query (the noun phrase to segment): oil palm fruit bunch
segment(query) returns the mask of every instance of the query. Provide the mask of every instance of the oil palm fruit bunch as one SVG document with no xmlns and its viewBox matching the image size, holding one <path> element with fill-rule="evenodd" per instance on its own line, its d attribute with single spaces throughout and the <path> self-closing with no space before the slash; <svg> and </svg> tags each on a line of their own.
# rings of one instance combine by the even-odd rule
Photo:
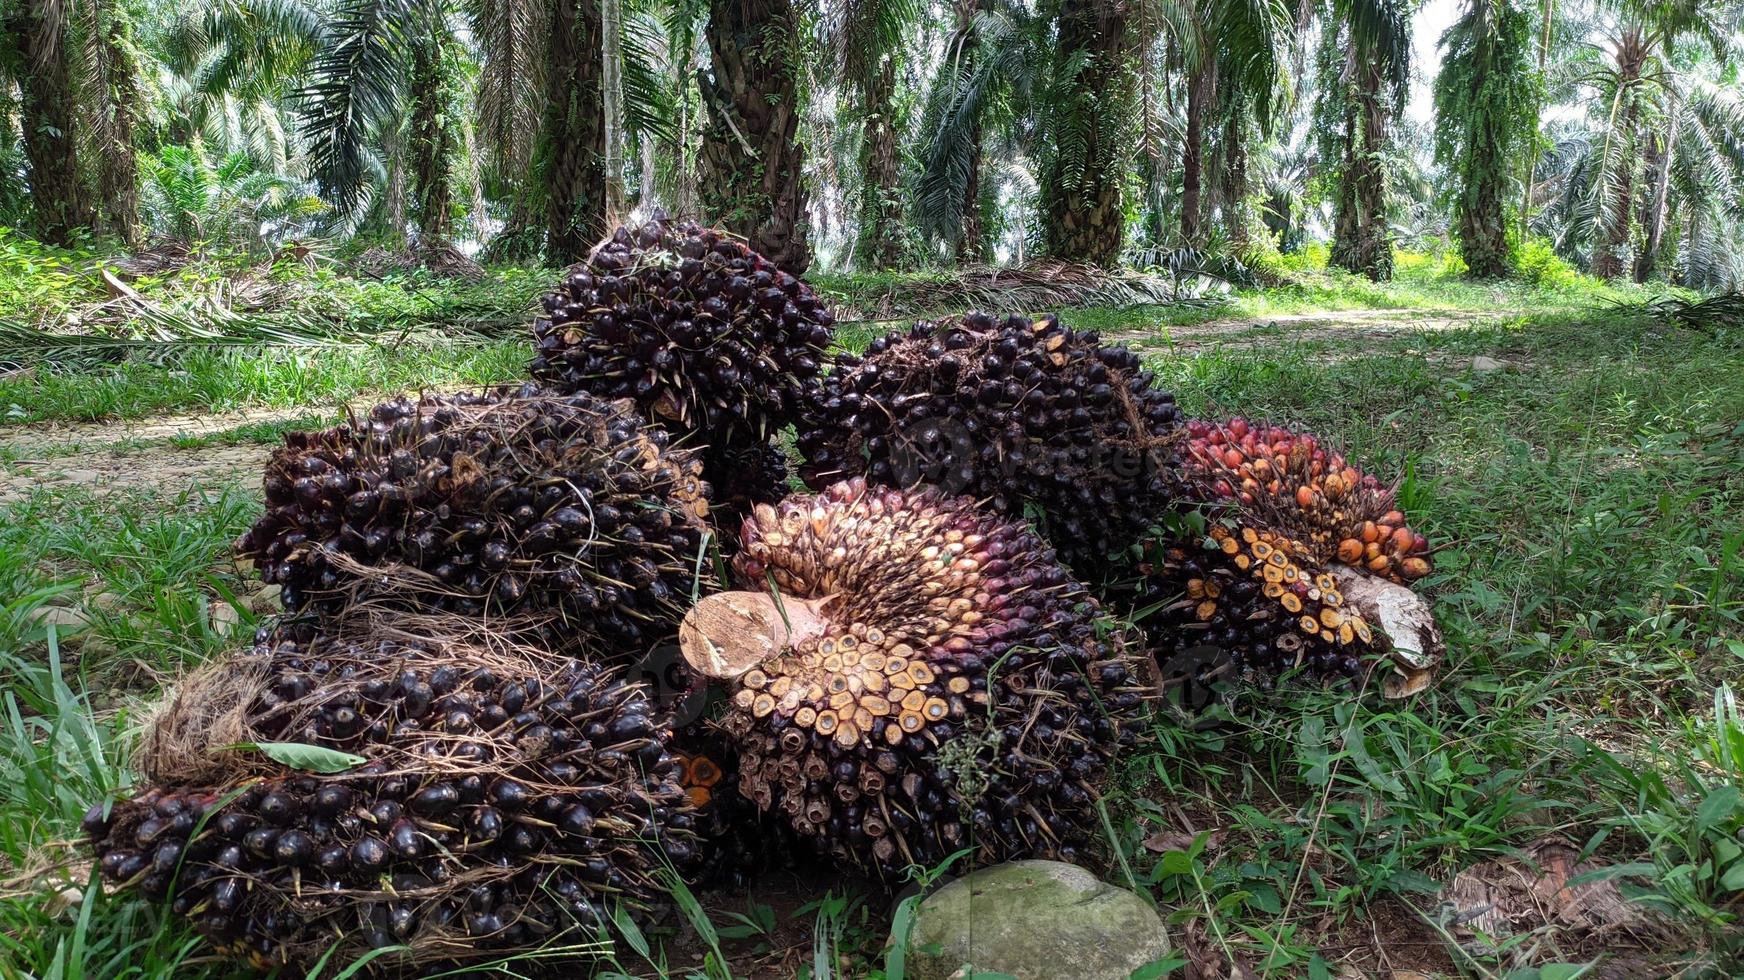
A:
<svg viewBox="0 0 1744 980">
<path fill-rule="evenodd" d="M 1136 542 L 1154 517 L 1178 494 L 1173 462 L 1178 412 L 1172 394 L 1150 387 L 1154 378 L 1130 349 L 1102 344 L 1096 333 L 1070 330 L 1050 315 L 1036 320 L 971 312 L 957 321 L 921 324 L 872 342 L 864 357 L 842 356 L 800 425 L 799 447 L 806 460 L 800 475 L 815 490 L 848 476 L 860 475 L 877 485 L 906 487 L 922 481 L 984 500 L 1009 517 L 1038 513 L 1046 534 L 1069 564 L 1083 573 Z"/>
<path fill-rule="evenodd" d="M 507 645 L 453 639 L 425 620 L 352 637 L 290 629 L 190 677 L 158 716 L 144 745 L 144 772 L 198 774 L 202 781 L 160 781 L 141 796 L 92 808 L 83 824 L 106 880 L 167 904 L 222 951 L 264 968 L 287 964 L 304 967 L 336 946 L 340 963 L 388 946 L 405 947 L 372 962 L 380 969 L 412 969 L 592 943 L 619 905 L 636 915 L 654 908 L 660 891 L 657 868 L 694 860 L 691 818 L 663 727 L 645 690 L 596 665 Z M 298 744 L 304 771 L 262 754 L 237 752 L 237 745 Z M 307 753 L 343 749 L 361 757 L 318 767 Z"/>
<path fill-rule="evenodd" d="M 1323 564 L 1335 562 L 1359 568 L 1404 585 L 1425 577 L 1432 569 L 1426 537 L 1410 528 L 1395 504 L 1395 492 L 1311 435 L 1274 426 L 1256 425 L 1238 417 L 1221 424 L 1193 419 L 1186 424 L 1187 436 L 1181 455 L 1184 467 L 1205 498 L 1237 501 L 1245 512 L 1262 516 L 1264 526 L 1291 537 L 1302 555 Z"/>
<path fill-rule="evenodd" d="M 1072 859 L 1095 835 L 1094 807 L 1101 779 L 1117 749 L 1133 740 L 1146 708 L 1123 650 L 1097 631 L 1096 605 L 1027 526 L 934 488 L 889 489 L 855 478 L 814 494 L 758 507 L 745 523 L 734 569 L 746 590 L 708 596 L 688 613 L 679 631 L 683 655 L 701 675 L 726 681 L 732 693 L 719 726 L 738 753 L 738 790 L 763 810 L 779 813 L 794 829 L 849 864 L 889 874 L 912 863 L 930 865 L 964 847 L 988 863 L 1031 854 Z"/>
<path fill-rule="evenodd" d="M 253 559 L 268 582 L 280 583 L 287 610 L 331 611 L 363 598 L 470 615 L 539 611 L 556 620 L 552 641 L 604 641 L 596 646 L 639 654 L 672 632 L 693 590 L 706 536 L 707 489 L 692 453 L 669 446 L 667 433 L 644 424 L 626 401 L 607 402 L 584 394 L 553 396 L 527 388 L 396 400 L 375 407 L 367 417 L 325 432 L 290 435 L 269 461 L 264 480 L 266 512 L 238 542 L 239 553 Z"/>
<path fill-rule="evenodd" d="M 767 447 L 775 434 L 790 422 L 818 384 L 826 348 L 832 340 L 834 319 L 811 288 L 726 233 L 660 217 L 635 227 L 620 227 L 543 300 L 544 314 L 534 326 L 535 356 L 528 367 L 535 379 L 557 389 L 633 400 L 646 417 L 685 434 L 685 443 L 703 446 L 708 479 L 730 484 L 746 451 Z M 786 485 L 779 481 L 747 487 L 779 497 Z"/>
</svg>

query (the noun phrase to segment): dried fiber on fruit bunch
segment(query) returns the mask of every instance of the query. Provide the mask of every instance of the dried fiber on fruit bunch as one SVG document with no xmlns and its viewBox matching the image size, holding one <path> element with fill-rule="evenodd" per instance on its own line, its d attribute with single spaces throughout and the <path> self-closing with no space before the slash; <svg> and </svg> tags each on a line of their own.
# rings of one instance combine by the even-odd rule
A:
<svg viewBox="0 0 1744 980">
<path fill-rule="evenodd" d="M 603 641 L 590 649 L 623 651 L 633 657 L 672 633 L 694 590 L 707 535 L 707 489 L 693 454 L 668 446 L 669 434 L 644 424 L 626 401 L 601 401 L 585 394 L 553 396 L 527 388 L 390 401 L 374 408 L 367 417 L 325 432 L 290 434 L 268 464 L 264 481 L 266 512 L 238 542 L 239 551 L 256 562 L 267 582 L 279 583 L 287 610 L 331 611 L 363 598 L 470 615 L 541 611 L 558 620 L 547 637 L 555 642 Z"/>
<path fill-rule="evenodd" d="M 1224 423 L 1189 420 L 1182 454 L 1183 466 L 1205 500 L 1239 500 L 1244 512 L 1261 515 L 1265 526 L 1288 536 L 1319 563 L 1337 562 L 1367 570 L 1404 585 L 1423 577 L 1432 570 L 1427 539 L 1407 526 L 1404 515 L 1395 507 L 1395 490 L 1349 463 L 1342 454 L 1323 445 L 1317 437 L 1273 426 L 1256 425 L 1238 416 Z"/>
<path fill-rule="evenodd" d="M 1098 632 L 1095 605 L 1026 526 L 933 488 L 895 491 L 856 479 L 756 510 L 746 522 L 734 567 L 745 590 L 706 597 L 686 617 L 679 636 L 685 657 L 700 674 L 728 681 L 734 693 L 719 724 L 739 754 L 739 792 L 855 866 L 890 873 L 912 863 L 931 865 L 964 847 L 985 863 L 1032 854 L 1074 858 L 1097 834 L 1094 807 L 1101 779 L 1117 749 L 1131 741 L 1146 710 L 1124 653 Z"/>
<path fill-rule="evenodd" d="M 716 499 L 728 507 L 736 498 L 771 499 L 785 493 L 784 472 L 764 471 L 754 480 L 737 479 L 747 464 L 765 462 L 745 455 L 768 446 L 819 384 L 819 370 L 833 335 L 834 319 L 808 284 L 779 269 L 740 240 L 722 232 L 661 217 L 635 227 L 620 227 L 544 299 L 545 315 L 534 324 L 535 355 L 528 368 L 536 379 L 555 388 L 633 400 L 647 417 L 685 434 L 685 444 L 703 447 L 707 478 L 730 486 Z"/>
<path fill-rule="evenodd" d="M 863 359 L 845 354 L 801 425 L 799 447 L 806 460 L 801 476 L 816 490 L 844 476 L 863 475 L 873 484 L 904 487 L 924 482 L 990 502 L 1000 512 L 1015 517 L 1039 510 L 1045 532 L 1067 562 L 1084 573 L 1137 542 L 1153 518 L 1179 496 L 1173 464 L 1177 411 L 1172 394 L 1150 387 L 1154 377 L 1127 348 L 1103 345 L 1095 332 L 1072 331 L 1051 316 L 1035 320 L 970 313 L 957 322 L 923 323 L 873 342 Z"/>
<path fill-rule="evenodd" d="M 199 670 L 178 687 L 149 730 L 138 765 L 154 787 L 134 798 L 93 807 L 84 822 L 105 880 L 166 903 L 220 950 L 262 968 L 282 964 L 304 968 L 333 948 L 340 964 L 387 946 L 406 946 L 370 962 L 376 973 L 405 973 L 535 950 L 550 956 L 592 957 L 616 906 L 643 917 L 661 900 L 660 868 L 694 860 L 691 816 L 664 729 L 644 688 L 617 680 L 617 672 L 494 638 L 452 617 L 389 618 L 328 633 L 293 625 L 268 635 L 252 649 Z M 304 772 L 239 744 L 288 743 L 361 755 L 363 763 Z"/>
</svg>

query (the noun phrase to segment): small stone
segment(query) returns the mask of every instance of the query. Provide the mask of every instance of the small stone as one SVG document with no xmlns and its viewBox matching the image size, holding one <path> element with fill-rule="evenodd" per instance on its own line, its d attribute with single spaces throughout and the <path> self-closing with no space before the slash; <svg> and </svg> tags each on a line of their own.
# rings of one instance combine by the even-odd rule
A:
<svg viewBox="0 0 1744 980">
<path fill-rule="evenodd" d="M 1104 883 L 1082 868 L 1059 862 L 1030 859 L 986 868 L 945 885 L 918 905 L 908 938 L 908 976 L 917 980 L 937 980 L 983 973 L 1004 974 L 1020 980 L 1126 980 L 1133 971 L 1166 958 L 1171 948 L 1162 917 L 1142 896 Z"/>
<path fill-rule="evenodd" d="M 246 605 L 251 611 L 261 615 L 277 612 L 281 606 L 281 586 L 276 584 L 268 584 L 250 594 L 246 601 Z"/>
<path fill-rule="evenodd" d="M 126 604 L 125 598 L 117 593 L 109 591 L 102 591 L 88 596 L 85 600 L 85 605 L 87 609 L 108 613 L 116 613 Z"/>
<path fill-rule="evenodd" d="M 1481 355 L 1472 357 L 1471 368 L 1474 372 L 1485 373 L 1504 369 L 1511 366 L 1508 362 Z"/>
<path fill-rule="evenodd" d="M 78 631 L 87 628 L 90 622 L 88 615 L 80 609 L 61 606 L 42 606 L 28 615 L 35 626 L 43 628 L 54 627 L 60 632 Z"/>
<path fill-rule="evenodd" d="M 228 602 L 213 602 L 210 606 L 210 616 L 212 629 L 215 634 L 222 635 L 227 635 L 236 629 L 240 622 L 241 617 L 236 607 Z"/>
</svg>

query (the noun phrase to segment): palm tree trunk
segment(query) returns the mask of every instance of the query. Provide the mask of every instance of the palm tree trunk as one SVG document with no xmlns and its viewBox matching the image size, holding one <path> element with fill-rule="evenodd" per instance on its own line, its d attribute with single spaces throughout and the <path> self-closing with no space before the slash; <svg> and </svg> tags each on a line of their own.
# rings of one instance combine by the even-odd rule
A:
<svg viewBox="0 0 1744 980">
<path fill-rule="evenodd" d="M 1510 272 L 1508 248 L 1502 201 L 1502 165 L 1495 158 L 1497 145 L 1491 132 L 1483 132 L 1468 150 L 1475 158 L 1471 166 L 1476 178 L 1473 186 L 1463 190 L 1457 210 L 1458 234 L 1461 255 L 1471 276 L 1478 278 L 1502 278 Z"/>
<path fill-rule="evenodd" d="M 1619 81 L 1617 99 L 1621 104 L 1621 113 L 1606 138 L 1620 141 L 1615 172 L 1607 176 L 1611 186 L 1610 200 L 1604 204 L 1602 236 L 1595 244 L 1592 266 L 1593 274 L 1602 278 L 1616 278 L 1624 274 L 1622 253 L 1629 241 L 1631 229 L 1631 206 L 1637 169 L 1638 87 L 1646 55 L 1638 31 L 1632 31 L 1621 39 L 1616 55 Z"/>
<path fill-rule="evenodd" d="M 981 207 L 981 186 L 983 163 L 982 137 L 984 132 L 978 120 L 968 136 L 971 142 L 968 152 L 967 174 L 962 213 L 961 232 L 956 244 L 955 257 L 959 264 L 981 263 L 987 261 L 988 253 Z"/>
<path fill-rule="evenodd" d="M 450 237 L 452 229 L 452 195 L 448 171 L 453 141 L 452 129 L 444 124 L 443 87 L 440 42 L 437 36 L 416 39 L 413 45 L 410 91 L 412 105 L 410 141 L 412 189 L 416 219 L 421 239 L 427 244 Z"/>
<path fill-rule="evenodd" d="M 137 244 L 139 237 L 139 185 L 134 137 L 138 108 L 143 98 L 138 87 L 138 72 L 129 47 L 129 25 L 122 11 L 94 3 L 93 11 L 104 76 L 101 97 L 105 125 L 99 127 L 104 139 L 98 162 L 98 189 L 107 229 L 130 246 Z"/>
<path fill-rule="evenodd" d="M 75 95 L 65 44 L 65 6 L 55 0 L 21 0 L 12 4 L 5 22 L 8 31 L 20 40 L 24 64 L 18 80 L 21 91 L 21 123 L 37 236 L 50 244 L 68 245 L 76 231 L 93 226 L 93 211 L 84 185 L 80 179 L 77 158 Z"/>
<path fill-rule="evenodd" d="M 612 224 L 622 221 L 625 215 L 626 193 L 623 178 L 625 163 L 625 137 L 623 125 L 623 54 L 622 49 L 621 0 L 600 0 L 602 45 L 602 86 L 604 137 L 605 211 L 607 223 Z"/>
<path fill-rule="evenodd" d="M 559 0 L 553 16 L 547 76 L 548 92 L 543 144 L 547 156 L 546 177 L 549 190 L 547 250 L 552 261 L 565 264 L 582 259 L 605 232 L 604 212 L 605 202 L 604 129 L 601 117 L 602 34 L 599 5 L 592 0 Z"/>
<path fill-rule="evenodd" d="M 1523 242 L 1529 231 L 1536 168 L 1540 157 L 1539 135 L 1541 127 L 1541 111 L 1533 113 L 1529 153 L 1522 173 L 1522 198 L 1520 212 L 1520 237 Z M 1555 0 L 1543 0 L 1541 26 L 1537 56 L 1537 77 L 1541 80 L 1546 78 L 1546 67 L 1554 20 Z"/>
<path fill-rule="evenodd" d="M 1203 182 L 1205 131 L 1204 121 L 1215 98 L 1216 70 L 1210 51 L 1201 54 L 1203 64 L 1191 75 L 1187 87 L 1186 128 L 1182 153 L 1181 232 L 1186 244 L 1193 249 L 1204 245 Z"/>
<path fill-rule="evenodd" d="M 1132 55 L 1130 23 L 1131 8 L 1119 0 L 1062 0 L 1059 13 L 1055 65 L 1057 77 L 1083 59 L 1073 79 L 1073 91 L 1063 94 L 1063 104 L 1051 107 L 1055 131 L 1047 135 L 1053 146 L 1041 178 L 1045 252 L 1055 257 L 1108 266 L 1117 263 L 1125 235 L 1122 190 L 1130 144 L 1128 132 L 1132 74 L 1127 63 Z M 1068 153 L 1061 144 L 1066 124 L 1083 137 L 1081 146 Z"/>
<path fill-rule="evenodd" d="M 1509 272 L 1509 255 L 1502 201 L 1503 162 L 1497 156 L 1505 134 L 1499 132 L 1500 122 L 1487 106 L 1479 109 L 1480 117 L 1474 121 L 1474 131 L 1466 152 L 1472 157 L 1465 171 L 1470 175 L 1470 186 L 1459 187 L 1455 210 L 1459 247 L 1469 275 L 1478 278 L 1502 278 Z M 1494 32 L 1484 32 L 1475 60 L 1476 74 L 1466 83 L 1475 89 L 1483 87 L 1496 57 Z"/>
<path fill-rule="evenodd" d="M 1245 117 L 1245 111 L 1231 111 L 1226 119 L 1223 136 L 1222 192 L 1224 221 L 1231 245 L 1240 257 L 1250 245 L 1247 204 L 1248 188 L 1248 162 Z"/>
<path fill-rule="evenodd" d="M 387 175 L 383 206 L 384 216 L 394 242 L 403 244 L 406 230 L 406 202 L 407 198 L 405 156 L 405 142 L 403 128 L 396 128 L 396 134 L 388 139 L 383 149 L 387 160 Z"/>
<path fill-rule="evenodd" d="M 708 118 L 700 157 L 701 207 L 704 218 L 744 237 L 750 246 L 790 273 L 801 274 L 810 264 L 806 195 L 803 183 L 804 151 L 797 137 L 800 114 L 796 52 L 802 43 L 791 0 L 711 0 L 708 36 L 713 76 L 699 79 Z"/>
<path fill-rule="evenodd" d="M 983 129 L 981 120 L 977 117 L 968 135 L 966 178 L 961 211 L 961 226 L 954 250 L 955 261 L 960 265 L 984 262 L 988 256 L 980 204 L 983 158 Z M 989 0 L 959 0 L 957 5 L 956 44 L 954 49 L 966 52 L 965 57 L 972 57 L 976 49 L 975 15 L 984 9 Z"/>
<path fill-rule="evenodd" d="M 1654 275 L 1664 233 L 1671 172 L 1674 160 L 1682 103 L 1674 102 L 1665 135 L 1654 142 L 1648 166 L 1657 173 L 1654 195 L 1643 211 L 1642 222 L 1646 232 L 1644 248 L 1636 258 L 1634 276 L 1637 283 L 1646 283 Z"/>
<path fill-rule="evenodd" d="M 1382 96 L 1381 66 L 1371 62 L 1353 65 L 1357 86 L 1346 114 L 1346 145 L 1339 201 L 1340 206 L 1331 257 L 1333 263 L 1378 282 L 1391 279 L 1392 263 L 1387 225 L 1385 175 L 1380 160 L 1387 138 L 1388 111 Z"/>
<path fill-rule="evenodd" d="M 896 61 L 892 55 L 882 59 L 871 87 L 867 91 L 861 151 L 862 193 L 859 248 L 864 268 L 887 269 L 896 266 L 902 258 L 902 213 L 900 189 L 900 159 L 894 122 L 896 77 Z"/>
</svg>

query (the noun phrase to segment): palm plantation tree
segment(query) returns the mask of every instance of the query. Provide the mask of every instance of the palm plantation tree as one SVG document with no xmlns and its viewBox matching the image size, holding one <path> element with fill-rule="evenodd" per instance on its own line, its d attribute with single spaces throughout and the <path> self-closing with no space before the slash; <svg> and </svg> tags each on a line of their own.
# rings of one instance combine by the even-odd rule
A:
<svg viewBox="0 0 1744 980">
<path fill-rule="evenodd" d="M 1136 45 L 1128 6 L 1118 0 L 1059 0 L 1055 15 L 1057 40 L 1051 64 L 1051 73 L 1038 122 L 1044 146 L 1040 175 L 1043 249 L 1051 256 L 1109 266 L 1117 263 L 1124 240 L 1123 184 L 1134 141 L 1130 132 L 1134 111 Z"/>
<path fill-rule="evenodd" d="M 1322 158 L 1335 163 L 1334 234 L 1330 258 L 1333 264 L 1380 282 L 1392 278 L 1391 241 L 1387 226 L 1387 184 L 1385 158 L 1390 149 L 1389 127 L 1403 106 L 1409 83 L 1410 30 L 1407 0 L 1334 0 L 1323 32 L 1321 54 L 1322 88 L 1317 114 L 1323 147 Z"/>
<path fill-rule="evenodd" d="M 1287 60 L 1292 28 L 1291 10 L 1280 0 L 1200 0 L 1187 23 L 1174 28 L 1187 75 L 1186 133 L 1182 150 L 1182 238 L 1192 248 L 1204 244 L 1204 165 L 1211 128 L 1219 131 L 1216 175 L 1231 238 L 1244 239 L 1245 225 L 1236 214 L 1247 194 L 1247 137 L 1249 126 L 1268 136 L 1287 89 Z"/>
<path fill-rule="evenodd" d="M 1634 228 L 1635 202 L 1645 151 L 1661 137 L 1644 134 L 1640 127 L 1647 118 L 1656 122 L 1671 115 L 1667 102 L 1679 73 L 1679 44 L 1686 40 L 1704 43 L 1718 60 L 1725 60 L 1729 31 L 1739 17 L 1736 6 L 1713 0 L 1675 0 L 1669 4 L 1644 0 L 1614 0 L 1606 5 L 1604 60 L 1591 79 L 1598 86 L 1608 109 L 1601 127 L 1601 179 L 1594 185 L 1593 220 L 1595 227 L 1591 272 L 1605 278 L 1621 277 Z M 1635 269 L 1638 278 L 1651 271 L 1652 261 Z M 1657 152 L 1665 158 L 1663 146 Z"/>
<path fill-rule="evenodd" d="M 21 91 L 21 126 L 37 235 L 53 244 L 67 244 L 80 229 L 92 228 L 95 212 L 79 169 L 77 97 L 73 79 L 67 5 L 49 0 L 16 0 L 6 6 L 3 37 L 5 71 Z"/>
<path fill-rule="evenodd" d="M 324 23 L 305 85 L 298 93 L 311 175 L 321 193 L 347 221 L 363 220 L 369 205 L 379 203 L 389 235 L 399 235 L 402 198 L 412 202 L 411 218 L 424 238 L 439 241 L 452 233 L 452 165 L 461 145 L 456 131 L 458 96 L 452 60 L 459 39 L 444 0 L 344 0 Z"/>
<path fill-rule="evenodd" d="M 1441 42 L 1446 53 L 1435 83 L 1436 159 L 1453 177 L 1454 224 L 1462 256 L 1472 277 L 1488 278 L 1504 277 L 1512 268 L 1504 202 L 1512 162 L 1531 137 L 1537 115 L 1538 81 L 1530 59 L 1534 31 L 1528 12 L 1512 0 L 1471 0 L 1460 20 L 1448 29 Z"/>
<path fill-rule="evenodd" d="M 602 31 L 599 5 L 591 2 L 559 2 L 553 7 L 550 47 L 546 70 L 547 105 L 538 148 L 544 163 L 539 169 L 547 189 L 547 251 L 552 260 L 566 262 L 581 259 L 605 231 L 605 125 L 599 108 L 602 102 Z"/>
<path fill-rule="evenodd" d="M 901 261 L 904 222 L 900 151 L 896 119 L 897 67 L 902 60 L 907 29 L 920 18 L 923 8 L 916 0 L 849 0 L 838 7 L 824 39 L 838 77 L 857 102 L 861 123 L 860 156 L 860 218 L 855 256 L 866 268 L 887 269 Z"/>
<path fill-rule="evenodd" d="M 807 198 L 802 180 L 805 153 L 798 138 L 801 35 L 798 16 L 790 0 L 710 0 L 708 34 L 712 72 L 698 79 L 708 116 L 699 163 L 702 217 L 745 237 L 751 246 L 791 273 L 802 273 L 809 265 Z"/>
<path fill-rule="evenodd" d="M 944 243 L 959 264 L 986 260 L 988 249 L 980 207 L 986 143 L 992 130 L 1009 127 L 1041 81 L 1047 20 L 1016 6 L 994 5 L 993 0 L 955 0 L 955 27 L 946 42 L 941 63 L 925 99 L 918 148 L 920 166 L 913 193 L 916 205 L 913 217 L 917 231 L 930 240 Z"/>
</svg>

